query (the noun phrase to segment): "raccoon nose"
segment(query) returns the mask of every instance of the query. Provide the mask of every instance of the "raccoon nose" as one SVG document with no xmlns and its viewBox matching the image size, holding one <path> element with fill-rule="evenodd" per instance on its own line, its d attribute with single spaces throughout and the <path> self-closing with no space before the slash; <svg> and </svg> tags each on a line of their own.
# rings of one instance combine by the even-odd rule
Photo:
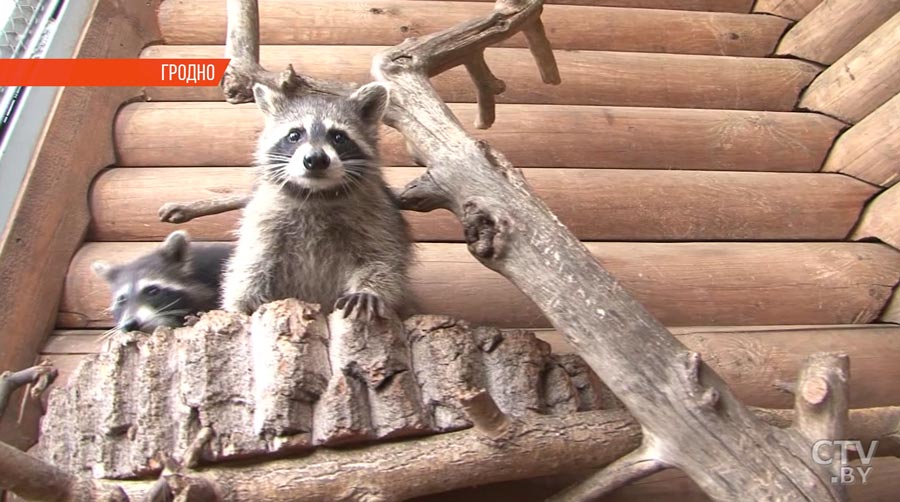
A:
<svg viewBox="0 0 900 502">
<path fill-rule="evenodd" d="M 139 321 L 135 318 L 129 318 L 125 322 L 121 324 L 121 330 L 125 332 L 129 332 L 138 330 L 140 326 Z"/>
<path fill-rule="evenodd" d="M 326 169 L 330 163 L 330 158 L 324 151 L 314 151 L 304 156 L 303 163 L 308 170 L 315 171 Z"/>
</svg>

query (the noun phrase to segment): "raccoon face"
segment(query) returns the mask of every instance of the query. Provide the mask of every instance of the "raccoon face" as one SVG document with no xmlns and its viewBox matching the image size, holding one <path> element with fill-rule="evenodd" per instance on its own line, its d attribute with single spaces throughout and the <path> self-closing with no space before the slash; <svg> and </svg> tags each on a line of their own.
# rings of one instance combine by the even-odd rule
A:
<svg viewBox="0 0 900 502">
<path fill-rule="evenodd" d="M 129 263 L 114 266 L 99 260 L 91 264 L 94 273 L 107 281 L 112 291 L 111 311 L 120 331 L 140 331 L 151 333 L 159 326 L 177 327 L 183 325 L 185 316 L 198 311 L 197 305 L 207 300 L 210 293 L 197 288 L 190 280 L 189 241 L 186 232 L 179 231 L 171 233 L 160 248 Z"/>
<path fill-rule="evenodd" d="M 377 131 L 388 102 L 388 90 L 383 84 L 373 83 L 362 87 L 348 98 L 314 95 L 292 97 L 262 84 L 254 85 L 255 100 L 266 118 L 266 125 L 260 137 L 257 153 L 258 170 L 264 179 L 299 196 L 307 196 L 311 193 L 330 191 L 337 193 L 349 191 L 364 178 L 377 170 Z"/>
</svg>

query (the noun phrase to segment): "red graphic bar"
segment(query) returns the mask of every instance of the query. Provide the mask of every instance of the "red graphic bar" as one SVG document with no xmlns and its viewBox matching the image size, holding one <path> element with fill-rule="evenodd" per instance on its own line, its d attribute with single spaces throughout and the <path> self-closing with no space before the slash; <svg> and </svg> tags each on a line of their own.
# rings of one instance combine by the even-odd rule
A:
<svg viewBox="0 0 900 502">
<path fill-rule="evenodd" d="M 0 86 L 207 86 L 214 86 L 218 85 L 228 64 L 229 59 L 0 59 Z"/>
</svg>

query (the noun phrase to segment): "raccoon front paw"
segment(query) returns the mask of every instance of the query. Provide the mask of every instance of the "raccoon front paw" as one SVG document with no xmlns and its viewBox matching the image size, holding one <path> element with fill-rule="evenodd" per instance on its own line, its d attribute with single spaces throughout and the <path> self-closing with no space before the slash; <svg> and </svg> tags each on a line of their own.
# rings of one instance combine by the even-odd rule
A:
<svg viewBox="0 0 900 502">
<path fill-rule="evenodd" d="M 186 207 L 182 204 L 169 202 L 171 203 L 166 203 L 158 209 L 158 214 L 160 221 L 170 223 L 184 223 L 191 220 Z"/>
<path fill-rule="evenodd" d="M 352 293 L 341 296 L 335 303 L 335 310 L 343 310 L 343 317 L 346 318 L 362 319 L 368 321 L 378 318 L 387 318 L 387 306 L 383 300 L 377 295 L 369 293 Z"/>
</svg>

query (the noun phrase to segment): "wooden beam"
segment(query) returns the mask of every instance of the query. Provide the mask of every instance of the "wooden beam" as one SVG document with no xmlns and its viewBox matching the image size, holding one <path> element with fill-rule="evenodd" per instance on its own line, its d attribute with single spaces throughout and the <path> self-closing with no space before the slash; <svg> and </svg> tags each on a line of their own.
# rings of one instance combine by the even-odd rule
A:
<svg viewBox="0 0 900 502">
<path fill-rule="evenodd" d="M 541 18 L 555 49 L 606 50 L 765 57 L 771 55 L 788 22 L 775 17 L 742 14 L 561 5 L 546 5 Z M 260 5 L 261 44 L 393 45 L 407 38 L 428 34 L 489 13 L 491 6 L 476 2 L 389 0 L 270 0 Z M 158 15 L 166 44 L 212 45 L 225 43 L 225 4 L 217 0 L 197 0 L 190 2 L 163 2 Z M 524 35 L 518 34 L 498 45 L 509 47 L 526 47 Z"/>
<path fill-rule="evenodd" d="M 791 407 L 794 396 L 779 389 L 777 385 L 794 381 L 806 357 L 815 352 L 846 352 L 850 355 L 854 374 L 851 380 L 851 406 L 855 408 L 893 405 L 900 402 L 900 388 L 892 384 L 900 378 L 900 365 L 895 364 L 900 354 L 900 327 L 888 325 L 861 325 L 855 326 L 804 327 L 800 326 L 766 327 L 719 327 L 711 331 L 708 327 L 672 328 L 673 334 L 690 349 L 702 353 L 714 370 L 723 377 L 742 402 L 749 406 L 784 409 Z M 58 385 L 63 385 L 74 366 L 65 356 L 92 354 L 102 350 L 102 330 L 57 330 L 50 338 L 42 350 L 44 356 L 54 360 L 62 356 L 63 365 Z M 554 352 L 562 354 L 576 352 L 560 334 L 551 330 L 536 331 L 537 336 L 550 344 Z"/>
<path fill-rule="evenodd" d="M 793 20 L 799 20 L 803 18 L 819 5 L 824 0 L 757 0 L 754 5 L 753 12 L 771 14 Z"/>
<path fill-rule="evenodd" d="M 698 325 L 823 324 L 865 323 L 874 320 L 884 307 L 900 277 L 900 253 L 884 245 L 861 243 L 691 243 L 677 244 L 625 243 L 587 243 L 588 249 L 621 281 L 622 285 L 663 322 L 673 326 Z M 508 327 L 549 327 L 547 320 L 516 287 L 492 271 L 483 267 L 469 254 L 464 244 L 419 244 L 413 274 L 412 294 L 422 312 L 450 315 L 476 323 Z M 157 245 L 153 243 L 87 243 L 72 261 L 57 326 L 61 328 L 109 327 L 112 322 L 105 311 L 110 299 L 107 286 L 89 270 L 91 261 L 102 258 L 115 263 L 126 261 Z"/>
<path fill-rule="evenodd" d="M 69 262 L 82 240 L 90 218 L 85 197 L 95 173 L 115 161 L 110 126 L 121 104 L 140 95 L 140 90 L 135 88 L 66 87 L 60 91 L 55 107 L 28 172 L 0 246 L 0 326 L 4 326 L 0 334 L 0 370 L 24 368 L 32 364 L 39 347 L 52 328 L 58 299 Z M 97 0 L 75 57 L 82 58 L 114 58 L 135 57 L 145 45 L 158 38 L 154 2 L 122 2 L 110 0 Z M 0 440 L 24 448 L 36 438 L 35 422 L 17 423 L 9 412 L 0 424 Z"/>
<path fill-rule="evenodd" d="M 900 287 L 894 289 L 894 293 L 886 308 L 885 308 L 880 319 L 883 322 L 898 324 L 900 324 Z"/>
<path fill-rule="evenodd" d="M 850 123 L 858 122 L 896 95 L 900 90 L 900 47 L 900 13 L 897 13 L 816 78 L 801 98 L 799 108 L 820 112 Z"/>
<path fill-rule="evenodd" d="M 785 56 L 791 56 L 827 65 L 831 65 L 884 23 L 900 10 L 900 0 L 825 0 L 787 32 L 779 44 L 775 54 Z"/>
<path fill-rule="evenodd" d="M 865 209 L 859 224 L 852 235 L 853 240 L 877 239 L 900 250 L 900 184 L 887 190 L 876 197 Z"/>
<path fill-rule="evenodd" d="M 900 94 L 898 94 L 839 137 L 825 163 L 822 171 L 843 173 L 868 182 L 885 187 L 893 186 L 900 177 Z"/>
<path fill-rule="evenodd" d="M 854 227 L 866 202 L 876 193 L 875 187 L 846 176 L 817 173 L 758 173 L 701 171 L 625 170 L 525 168 L 525 177 L 564 224 L 581 240 L 668 241 L 741 240 L 843 240 Z M 164 202 L 247 194 L 253 182 L 253 169 L 242 167 L 220 168 L 150 168 L 116 168 L 103 172 L 94 183 L 90 197 L 92 220 L 89 241 L 160 241 L 175 227 L 159 221 L 157 210 Z M 463 242 L 462 228 L 452 215 L 444 211 L 431 213 L 406 212 L 416 241 Z M 233 211 L 196 220 L 179 227 L 188 230 L 193 238 L 204 240 L 232 240 L 241 211 Z M 420 168 L 385 168 L 386 180 L 397 190 L 424 171 Z"/>
<path fill-rule="evenodd" d="M 542 85 L 539 74 L 534 70 L 532 56 L 527 49 L 493 48 L 485 52 L 486 61 L 494 74 L 507 82 L 516 82 L 496 98 L 501 103 L 561 104 L 792 111 L 799 96 L 819 71 L 815 65 L 795 60 L 767 58 L 728 58 L 712 56 L 584 51 L 559 52 L 556 56 L 560 71 L 565 77 L 559 86 Z M 261 47 L 261 64 L 271 68 L 283 68 L 290 64 L 298 71 L 316 78 L 363 82 L 368 81 L 372 57 L 385 47 L 377 46 L 270 46 Z M 457 67 L 431 80 L 446 102 L 475 102 L 475 91 L 464 67 Z M 223 101 L 221 89 L 213 87 L 150 87 L 145 91 L 151 101 Z M 224 46 L 172 46 L 159 45 L 146 48 L 142 58 L 210 58 L 223 56 Z"/>
<path fill-rule="evenodd" d="M 658 474 L 622 488 L 604 498 L 602 502 L 669 502 L 673 500 L 680 502 L 709 502 L 709 498 L 684 474 L 674 469 Z M 871 473 L 865 484 L 858 480 L 847 487 L 851 501 L 886 502 L 893 501 L 900 490 L 900 459 L 887 457 L 873 459 Z M 456 499 L 424 498 L 415 502 L 448 502 Z M 524 502 L 539 501 L 544 499 L 516 498 L 517 501 Z M 470 502 L 482 502 L 477 499 L 468 498 L 464 499 Z M 857 460 L 849 464 L 854 467 L 861 465 Z"/>
<path fill-rule="evenodd" d="M 476 110 L 475 104 L 455 104 L 450 107 L 475 136 L 489 141 L 519 167 L 595 167 L 665 169 L 777 171 L 818 171 L 836 136 L 844 125 L 820 114 L 707 110 L 528 105 L 497 105 L 497 122 L 490 130 L 476 132 L 473 126 Z M 115 137 L 119 164 L 125 166 L 245 166 L 251 163 L 256 140 L 262 125 L 262 118 L 254 104 L 237 105 L 209 102 L 183 103 L 135 103 L 123 108 L 116 118 Z M 395 130 L 385 127 L 382 131 L 381 153 L 384 165 L 414 166 L 406 150 L 405 141 Z"/>
<path fill-rule="evenodd" d="M 726 12 L 745 13 L 749 12 L 754 0 L 546 0 L 545 5 L 558 4 L 593 6 L 625 7 L 636 8 L 650 8 L 674 10 L 685 10 L 715 12 Z M 461 0 L 464 1 L 492 2 L 496 0 Z"/>
</svg>

